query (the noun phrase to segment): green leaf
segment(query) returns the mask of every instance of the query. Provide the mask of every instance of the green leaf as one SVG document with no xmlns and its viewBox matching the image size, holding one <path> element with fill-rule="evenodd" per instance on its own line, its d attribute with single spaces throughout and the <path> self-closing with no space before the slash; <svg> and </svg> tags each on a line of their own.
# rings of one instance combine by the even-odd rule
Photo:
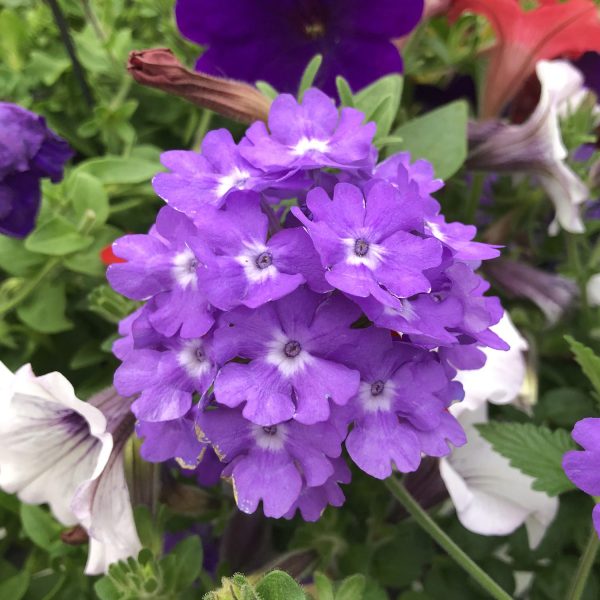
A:
<svg viewBox="0 0 600 600">
<path fill-rule="evenodd" d="M 94 216 L 94 228 L 103 225 L 108 218 L 110 209 L 108 196 L 101 181 L 97 178 L 84 171 L 77 170 L 71 174 L 66 184 L 67 194 L 71 201 L 79 222 L 91 212 Z"/>
<path fill-rule="evenodd" d="M 405 123 L 393 131 L 393 135 L 401 137 L 403 141 L 399 144 L 388 148 L 388 155 L 401 151 L 410 151 L 412 160 L 425 159 L 432 163 L 437 177 L 447 179 L 459 170 L 467 157 L 467 133 L 468 107 L 465 101 L 459 100 L 423 115 Z"/>
<path fill-rule="evenodd" d="M 483 437 L 491 444 L 496 451 L 507 458 L 512 466 L 535 479 L 532 488 L 539 491 L 543 491 L 552 496 L 571 490 L 575 487 L 566 476 L 562 468 L 562 459 L 565 452 L 576 448 L 568 432 L 561 429 L 553 431 L 543 426 L 537 426 L 531 423 L 509 423 L 493 421 L 489 423 L 477 425 L 478 429 Z"/>
<path fill-rule="evenodd" d="M 89 160 L 83 163 L 78 167 L 78 171 L 87 173 L 97 178 L 104 184 L 133 184 L 149 182 L 156 173 L 162 170 L 161 164 L 141 158 L 131 157 L 106 156 Z"/>
<path fill-rule="evenodd" d="M 66 257 L 63 263 L 65 267 L 75 272 L 100 278 L 105 279 L 106 266 L 102 261 L 100 257 L 101 251 L 124 233 L 122 231 L 109 225 L 105 225 L 101 229 L 94 232 L 95 239 L 91 245 L 83 250 L 72 254 Z"/>
<path fill-rule="evenodd" d="M 25 244 L 26 249 L 32 252 L 54 256 L 63 256 L 82 249 L 88 246 L 93 242 L 93 238 L 81 234 L 73 223 L 61 216 L 55 216 L 41 225 L 26 239 Z"/>
<path fill-rule="evenodd" d="M 21 523 L 24 531 L 28 538 L 32 540 L 36 545 L 45 550 L 50 554 L 55 556 L 70 552 L 72 548 L 64 544 L 60 538 L 61 526 L 50 514 L 40 507 L 35 505 L 21 504 L 20 511 Z"/>
<path fill-rule="evenodd" d="M 306 600 L 306 596 L 302 589 L 294 579 L 289 575 L 282 571 L 275 570 L 267 574 L 256 586 L 256 590 L 263 600 Z"/>
<path fill-rule="evenodd" d="M 274 100 L 279 94 L 277 90 L 267 82 L 259 80 L 255 84 L 256 88 L 264 95 L 271 100 Z"/>
<path fill-rule="evenodd" d="M 566 335 L 565 338 L 569 345 L 571 350 L 575 356 L 575 358 L 584 373 L 590 382 L 596 394 L 597 399 L 600 398 L 600 357 L 596 355 L 592 349 L 579 342 L 570 336 Z"/>
<path fill-rule="evenodd" d="M 27 325 L 36 331 L 47 334 L 52 334 L 71 329 L 74 324 L 65 317 L 66 303 L 65 281 L 51 281 L 41 284 L 36 290 L 35 294 L 25 301 L 17 310 L 18 317 Z"/>
<path fill-rule="evenodd" d="M 365 114 L 365 122 L 376 121 L 377 127 L 376 140 L 387 136 L 390 131 L 398 111 L 400 104 L 403 86 L 403 79 L 400 75 L 394 74 L 381 78 L 369 86 L 363 89 L 354 96 L 354 106 Z"/>
<path fill-rule="evenodd" d="M 335 600 L 362 600 L 363 598 L 366 580 L 363 574 L 355 574 L 343 580 L 335 595 Z"/>
<path fill-rule="evenodd" d="M 203 552 L 201 540 L 198 536 L 190 536 L 179 543 L 173 551 L 176 566 L 175 573 L 175 579 L 178 591 L 183 591 L 192 585 L 200 574 L 203 558 Z"/>
<path fill-rule="evenodd" d="M 341 76 L 336 76 L 336 86 L 340 100 L 341 106 L 348 107 L 354 107 L 354 101 L 351 88 L 350 88 L 349 84 L 345 78 Z"/>
<path fill-rule="evenodd" d="M 38 254 L 34 253 L 27 250 L 23 241 L 4 236 L 0 236 L 0 268 L 14 276 L 23 276 L 31 273 L 34 269 L 42 264 L 45 259 Z"/>
<path fill-rule="evenodd" d="M 317 571 L 314 574 L 314 583 L 316 588 L 317 594 L 317 600 L 334 600 L 334 596 L 333 587 L 332 583 L 327 576 L 321 572 Z"/>
<path fill-rule="evenodd" d="M 105 576 L 100 579 L 94 584 L 94 589 L 97 595 L 100 600 L 119 600 L 122 596 L 109 576 Z"/>
<path fill-rule="evenodd" d="M 302 101 L 304 94 L 313 84 L 316 76 L 319 70 L 323 60 L 323 56 L 320 54 L 316 54 L 308 64 L 303 73 L 300 83 L 298 95 L 299 100 Z"/>
<path fill-rule="evenodd" d="M 30 577 L 29 571 L 25 570 L 9 578 L 4 581 L 0 582 L 0 598 L 8 600 L 19 600 L 24 597 L 29 585 Z"/>
</svg>

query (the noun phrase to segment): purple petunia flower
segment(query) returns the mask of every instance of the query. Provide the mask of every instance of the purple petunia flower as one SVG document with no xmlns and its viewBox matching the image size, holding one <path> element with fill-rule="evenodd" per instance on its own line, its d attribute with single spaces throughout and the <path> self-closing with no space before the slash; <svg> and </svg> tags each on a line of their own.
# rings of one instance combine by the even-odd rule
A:
<svg viewBox="0 0 600 600">
<path fill-rule="evenodd" d="M 339 75 L 344 76 L 355 91 L 389 73 L 402 72 L 402 60 L 391 40 L 405 35 L 413 29 L 423 14 L 423 0 L 376 0 L 366 3 L 356 0 L 321 0 L 317 1 L 297 0 L 230 0 L 226 4 L 213 0 L 178 0 L 176 7 L 177 24 L 181 32 L 189 39 L 208 48 L 195 65 L 197 70 L 211 74 L 229 77 L 253 83 L 258 80 L 268 81 L 280 91 L 296 93 L 303 70 L 314 55 L 321 53 L 324 59 L 315 84 L 329 95 L 336 95 L 335 77 Z"/>
<path fill-rule="evenodd" d="M 587 494 L 594 496 L 600 496 L 600 418 L 586 418 L 576 423 L 571 436 L 577 443 L 583 447 L 584 451 L 569 451 L 564 455 L 562 465 L 566 474 L 575 485 Z M 595 529 L 600 537 L 600 504 L 597 504 L 593 511 L 593 521 Z"/>
<path fill-rule="evenodd" d="M 0 102 L 0 130 L 2 134 L 0 141 L 0 234 L 23 238 L 33 230 L 40 203 L 40 179 L 48 177 L 55 183 L 62 179 L 64 164 L 73 156 L 73 152 L 65 141 L 48 128 L 44 118 L 21 107 L 10 103 Z"/>
<path fill-rule="evenodd" d="M 335 427 L 326 422 L 315 424 L 309 426 L 293 421 L 266 426 L 261 426 L 248 421 L 239 410 L 221 407 L 201 413 L 197 422 L 207 440 L 211 442 L 222 461 L 228 463 L 222 474 L 232 480 L 238 506 L 243 512 L 252 513 L 257 509 L 258 504 L 262 499 L 265 516 L 280 518 L 290 511 L 305 487 L 313 488 L 325 485 L 335 473 L 336 467 L 332 459 L 340 457 L 342 439 Z"/>
<path fill-rule="evenodd" d="M 156 225 L 148 235 L 127 235 L 114 242 L 112 251 L 126 262 L 112 264 L 107 271 L 108 281 L 115 290 L 129 298 L 139 300 L 152 299 L 153 310 L 149 317 L 152 326 L 163 335 L 172 336 L 181 330 L 182 337 L 197 337 L 207 332 L 214 322 L 208 302 L 199 282 L 206 267 L 206 262 L 212 260 L 212 256 L 199 240 L 195 241 L 197 233 L 192 223 L 183 215 L 165 206 L 158 214 Z M 189 246 L 193 243 L 194 250 Z"/>
<path fill-rule="evenodd" d="M 254 166 L 268 172 L 280 170 L 314 169 L 325 167 L 348 169 L 367 169 L 372 167 L 376 156 L 376 149 L 371 145 L 377 127 L 374 122 L 363 124 L 364 116 L 360 111 L 350 108 L 337 109 L 331 98 L 316 89 L 309 89 L 300 104 L 289 94 L 280 95 L 273 103 L 269 114 L 268 127 L 262 122 L 256 122 L 247 129 L 245 143 L 239 146 L 239 153 Z"/>
<path fill-rule="evenodd" d="M 324 280 L 321 264 L 310 239 L 302 227 L 281 230 L 267 239 L 269 225 L 268 218 L 260 209 L 260 196 L 254 192 L 237 192 L 228 198 L 226 211 L 219 211 L 206 209 L 196 223 L 200 237 L 217 255 L 213 267 L 208 269 L 205 280 L 207 294 L 212 304 L 222 310 L 228 310 L 241 304 L 251 308 L 255 308 L 269 301 L 278 299 L 291 293 L 300 285 L 307 282 L 313 290 L 320 292 L 330 291 L 332 287 Z"/>
<path fill-rule="evenodd" d="M 330 401 L 338 405 L 344 405 L 358 390 L 359 373 L 337 361 L 336 351 L 351 339 L 350 325 L 361 315 L 356 306 L 341 296 L 321 296 L 302 287 L 286 297 L 253 310 L 240 308 L 223 315 L 215 332 L 215 349 L 221 363 L 237 356 L 251 360 L 246 364 L 231 362 L 221 369 L 215 381 L 215 395 L 218 402 L 233 407 L 245 403 L 242 415 L 254 423 L 267 426 L 293 419 L 305 424 L 313 424 L 326 420 L 330 412 Z"/>
<path fill-rule="evenodd" d="M 393 466 L 401 472 L 414 471 L 420 465 L 422 451 L 434 456 L 449 454 L 448 440 L 458 446 L 465 442 L 463 430 L 445 410 L 451 401 L 461 399 L 461 388 L 452 386 L 446 372 L 434 354 L 392 339 L 386 330 L 372 328 L 362 333 L 360 343 L 345 347 L 341 354 L 347 364 L 360 370 L 361 380 L 359 391 L 348 406 L 354 425 L 346 441 L 346 446 L 352 459 L 362 470 L 375 477 L 383 479 L 391 475 Z"/>
<path fill-rule="evenodd" d="M 417 199 L 402 195 L 391 184 L 381 181 L 374 183 L 364 197 L 362 191 L 354 185 L 341 183 L 335 187 L 333 201 L 320 187 L 309 193 L 306 204 L 313 217 L 312 221 L 308 220 L 297 206 L 292 212 L 306 227 L 320 256 L 326 271 L 325 277 L 330 284 L 351 295 L 365 298 L 371 296 L 386 305 L 397 308 L 400 304 L 398 298 L 431 291 L 431 283 L 424 274 L 425 270 L 440 265 L 443 246 L 435 239 L 426 239 L 413 233 L 423 229 L 422 213 Z"/>
</svg>

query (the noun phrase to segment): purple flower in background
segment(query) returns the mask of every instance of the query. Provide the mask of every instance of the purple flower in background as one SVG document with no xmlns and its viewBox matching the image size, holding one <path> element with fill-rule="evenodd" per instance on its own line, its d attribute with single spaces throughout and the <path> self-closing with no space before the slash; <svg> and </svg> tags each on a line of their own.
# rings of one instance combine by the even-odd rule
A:
<svg viewBox="0 0 600 600">
<path fill-rule="evenodd" d="M 332 287 L 324 279 L 321 264 L 310 239 L 302 227 L 281 230 L 267 240 L 269 220 L 260 207 L 260 197 L 254 192 L 238 192 L 231 195 L 227 202 L 227 210 L 205 210 L 196 222 L 200 237 L 217 255 L 213 268 L 208 269 L 205 281 L 207 294 L 212 304 L 221 310 L 228 310 L 241 304 L 253 308 L 288 295 L 303 283 L 308 282 L 311 288 L 319 292 L 331 291 Z"/>
<path fill-rule="evenodd" d="M 339 112 L 332 99 L 316 89 L 306 90 L 302 103 L 298 103 L 292 95 L 284 94 L 276 98 L 269 113 L 268 126 L 261 122 L 256 122 L 246 131 L 246 138 L 239 148 L 240 154 L 254 166 L 268 172 L 280 170 L 312 169 L 326 167 L 349 169 L 366 169 L 372 167 L 377 153 L 372 143 L 376 128 L 375 123 L 363 124 L 364 114 L 354 108 L 343 108 Z"/>
<path fill-rule="evenodd" d="M 348 294 L 365 298 L 371 296 L 389 307 L 399 306 L 399 297 L 407 297 L 431 290 L 431 283 L 422 271 L 440 265 L 443 246 L 435 239 L 425 239 L 413 233 L 423 231 L 422 209 L 417 198 L 403 195 L 391 185 L 383 181 L 374 183 L 364 197 L 362 191 L 354 185 L 341 183 L 335 187 L 332 201 L 321 187 L 311 191 L 307 198 L 307 206 L 313 217 L 312 221 L 308 220 L 297 206 L 292 212 L 306 226 L 326 270 L 326 279 L 332 285 Z"/>
<path fill-rule="evenodd" d="M 312 488 L 322 486 L 334 475 L 336 468 L 332 460 L 340 456 L 343 439 L 331 424 L 324 422 L 308 426 L 292 421 L 266 426 L 256 425 L 244 418 L 240 410 L 221 407 L 200 413 L 197 423 L 205 436 L 212 444 L 222 461 L 228 463 L 223 472 L 223 477 L 230 477 L 233 483 L 237 504 L 242 512 L 253 513 L 262 499 L 265 516 L 278 518 L 284 516 L 298 499 L 304 487 Z"/>
<path fill-rule="evenodd" d="M 137 300 L 153 299 L 150 321 L 154 328 L 164 335 L 171 336 L 181 330 L 182 337 L 198 337 L 209 330 L 213 322 L 208 303 L 199 281 L 206 268 L 206 262 L 212 260 L 212 256 L 202 245 L 199 240 L 194 244 L 194 251 L 189 247 L 198 235 L 194 226 L 184 215 L 164 206 L 159 212 L 155 226 L 148 235 L 127 235 L 116 240 L 113 245 L 114 253 L 127 262 L 112 264 L 107 271 L 108 281 L 115 290 L 129 298 Z"/>
<path fill-rule="evenodd" d="M 215 346 L 220 362 L 237 356 L 251 360 L 246 364 L 231 362 L 221 369 L 215 381 L 215 395 L 218 402 L 234 408 L 245 402 L 243 416 L 258 425 L 273 425 L 293 418 L 302 423 L 311 424 L 326 420 L 330 412 L 330 401 L 342 406 L 357 392 L 359 380 L 358 371 L 350 369 L 339 362 L 336 353 L 341 346 L 353 339 L 350 325 L 361 315 L 357 306 L 340 296 L 321 296 L 302 287 L 286 297 L 253 310 L 238 308 L 222 316 L 215 334 Z"/>
<path fill-rule="evenodd" d="M 296 93 L 304 69 L 315 54 L 322 53 L 324 61 L 314 84 L 330 95 L 336 95 L 335 77 L 339 75 L 345 76 L 354 92 L 388 73 L 402 72 L 402 61 L 398 51 L 391 41 L 410 32 L 422 17 L 424 0 L 373 0 L 367 3 L 356 0 L 230 0 L 224 4 L 218 0 L 178 0 L 176 7 L 177 24 L 182 34 L 191 40 L 208 48 L 195 65 L 199 71 L 251 82 L 266 80 L 281 92 Z"/>
<path fill-rule="evenodd" d="M 62 179 L 64 165 L 74 154 L 66 142 L 47 127 L 44 118 L 21 107 L 10 103 L 0 102 L 0 130 L 2 134 L 0 141 L 0 234 L 23 238 L 33 230 L 40 203 L 40 179 L 47 178 L 56 183 Z"/>
<path fill-rule="evenodd" d="M 574 62 L 575 66 L 583 73 L 586 87 L 590 88 L 600 100 L 600 53 L 596 52 L 586 52 L 583 56 Z"/>
<path fill-rule="evenodd" d="M 450 392 L 450 400 L 461 398 L 460 388 L 449 390 L 450 381 L 444 369 L 434 354 L 405 343 L 392 341 L 390 334 L 384 330 L 373 328 L 362 333 L 360 342 L 345 348 L 341 354 L 349 365 L 360 369 L 361 381 L 358 393 L 352 400 L 348 408 L 353 414 L 354 426 L 346 441 L 346 447 L 352 459 L 362 470 L 375 477 L 383 479 L 391 475 L 393 467 L 403 472 L 414 471 L 420 465 L 422 451 L 427 448 L 429 454 L 437 456 L 449 453 L 446 438 L 456 445 L 464 444 L 464 434 L 453 418 L 448 420 L 446 395 Z"/>
<path fill-rule="evenodd" d="M 202 214 L 206 206 L 222 206 L 227 195 L 234 190 L 259 190 L 269 186 L 269 179 L 259 170 L 250 165 L 242 156 L 229 131 L 225 129 L 208 132 L 202 143 L 201 153 L 184 150 L 175 150 L 164 152 L 161 156 L 162 163 L 173 172 L 167 173 L 158 173 L 153 180 L 153 186 L 157 194 L 174 208 L 183 212 L 193 219 Z"/>
<path fill-rule="evenodd" d="M 600 496 L 600 418 L 586 418 L 576 423 L 571 436 L 577 443 L 583 447 L 584 451 L 571 451 L 566 453 L 563 458 L 563 468 L 566 474 L 575 485 L 586 493 L 593 496 Z M 600 537 L 600 504 L 597 504 L 593 511 L 593 520 L 596 531 Z"/>
</svg>

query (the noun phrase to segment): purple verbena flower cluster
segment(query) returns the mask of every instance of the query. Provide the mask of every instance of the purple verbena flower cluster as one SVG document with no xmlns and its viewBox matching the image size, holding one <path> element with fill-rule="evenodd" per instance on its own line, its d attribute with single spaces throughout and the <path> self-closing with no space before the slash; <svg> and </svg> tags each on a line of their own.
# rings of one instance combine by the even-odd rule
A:
<svg viewBox="0 0 600 600">
<path fill-rule="evenodd" d="M 113 350 L 122 361 L 114 380 L 120 394 L 138 396 L 132 407 L 144 443 L 141 451 L 148 460 L 161 461 L 174 458 L 194 469 L 211 446 L 221 460 L 222 475 L 232 481 L 239 508 L 253 513 L 261 500 L 266 516 L 291 517 L 298 509 L 306 520 L 316 520 L 327 505 L 341 506 L 345 498 L 338 484 L 350 482 L 350 471 L 342 455 L 342 444 L 357 467 L 377 478 L 389 477 L 394 467 L 403 472 L 415 471 L 423 455 L 442 456 L 465 441 L 463 430 L 446 409 L 462 396 L 462 386 L 453 380 L 457 368 L 479 368 L 486 359 L 479 347 L 508 348 L 489 328 L 503 316 L 498 299 L 483 296 L 488 286 L 474 271 L 481 261 L 498 255 L 496 248 L 472 241 L 476 228 L 445 221 L 432 194 L 442 186 L 427 161 L 410 162 L 407 154 L 397 154 L 377 165 L 373 123 L 363 124 L 364 116 L 353 108 L 337 109 L 331 99 L 315 89 L 307 91 L 301 104 L 286 94 L 274 101 L 267 125 L 255 122 L 238 145 L 223 129 L 206 134 L 201 153 L 187 151 L 166 152 L 163 162 L 171 171 L 155 176 L 154 188 L 166 202 L 148 235 L 128 235 L 114 242 L 113 251 L 126 262 L 110 266 L 107 277 L 115 290 L 145 304 L 121 324 L 121 337 Z"/>
</svg>

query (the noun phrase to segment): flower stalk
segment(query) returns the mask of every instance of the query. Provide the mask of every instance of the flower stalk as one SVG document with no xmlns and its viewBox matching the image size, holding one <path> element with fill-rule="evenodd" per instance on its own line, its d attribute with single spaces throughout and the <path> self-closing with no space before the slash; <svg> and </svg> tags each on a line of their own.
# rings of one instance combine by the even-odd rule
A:
<svg viewBox="0 0 600 600">
<path fill-rule="evenodd" d="M 385 480 L 386 485 L 392 494 L 404 507 L 415 520 L 434 540 L 444 550 L 478 583 L 486 590 L 491 597 L 497 600 L 511 600 L 511 596 L 505 591 L 486 573 L 438 526 L 427 513 L 411 495 L 400 480 L 393 476 Z"/>
</svg>

